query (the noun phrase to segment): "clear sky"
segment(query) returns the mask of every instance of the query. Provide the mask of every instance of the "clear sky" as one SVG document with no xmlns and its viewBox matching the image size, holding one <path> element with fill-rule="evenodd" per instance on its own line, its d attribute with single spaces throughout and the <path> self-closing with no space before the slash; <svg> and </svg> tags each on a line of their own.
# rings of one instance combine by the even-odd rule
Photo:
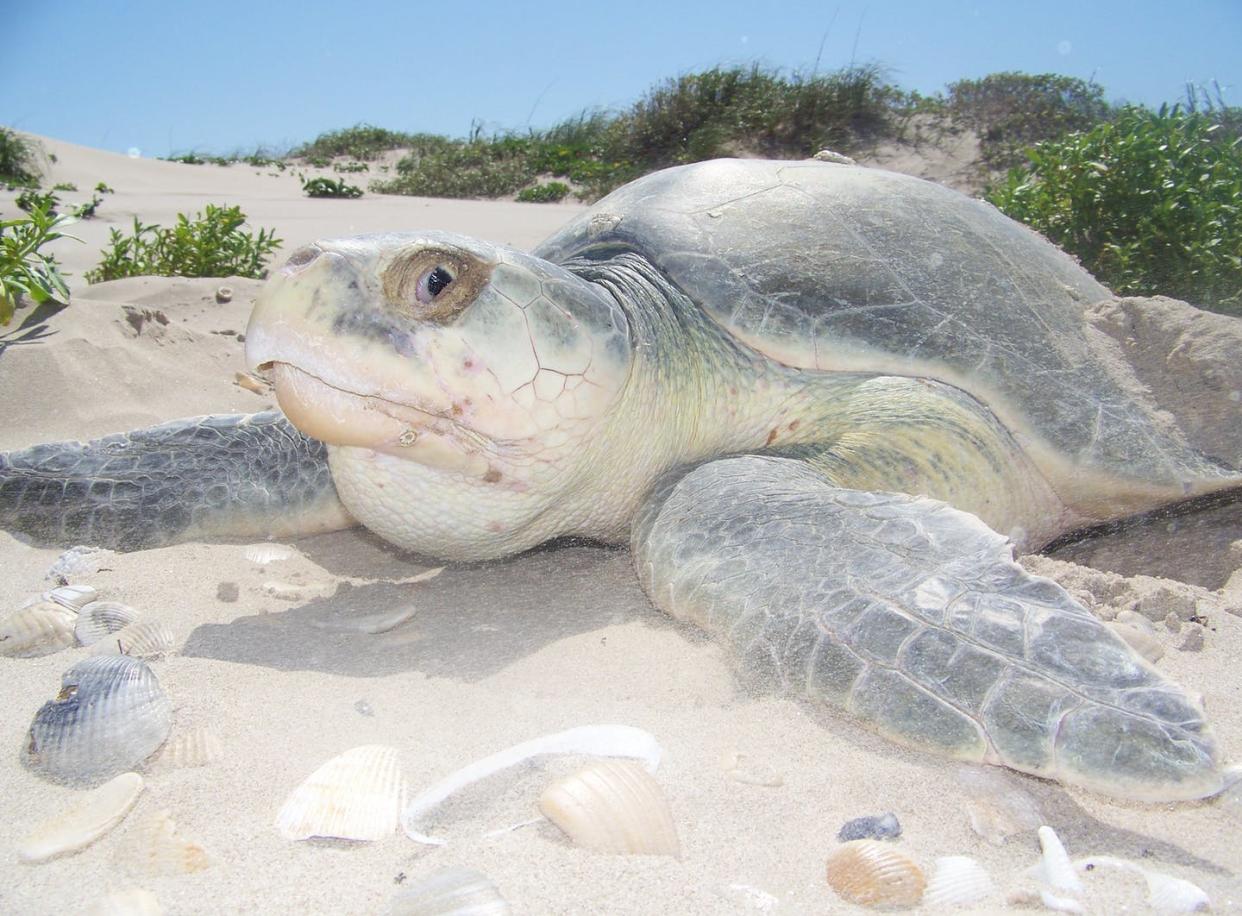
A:
<svg viewBox="0 0 1242 916">
<path fill-rule="evenodd" d="M 1242 105 L 1242 0 L 1039 0 L 849 0 L 814 2 L 623 0 L 530 3 L 523 0 L 374 1 L 262 0 L 0 0 L 0 124 L 94 147 L 153 155 L 190 151 L 226 153 L 265 144 L 283 148 L 333 129 L 364 122 L 400 130 L 466 135 L 475 121 L 487 130 L 547 126 L 587 108 L 622 108 L 663 78 L 719 64 L 758 63 L 788 70 L 835 69 L 853 60 L 883 64 L 897 84 L 931 94 L 956 79 L 1005 70 L 1061 73 L 1102 83 L 1108 98 L 1157 105 L 1182 99 L 1185 82 L 1219 81 L 1229 102 Z"/>
</svg>

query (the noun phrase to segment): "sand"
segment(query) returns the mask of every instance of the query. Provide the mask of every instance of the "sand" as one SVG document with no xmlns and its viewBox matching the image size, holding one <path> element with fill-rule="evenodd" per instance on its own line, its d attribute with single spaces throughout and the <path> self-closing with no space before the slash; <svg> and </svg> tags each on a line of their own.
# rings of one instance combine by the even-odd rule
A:
<svg viewBox="0 0 1242 916">
<path fill-rule="evenodd" d="M 1019 820 L 998 844 L 971 828 L 989 805 L 1026 798 L 1075 855 L 1112 854 L 1193 881 L 1209 893 L 1216 911 L 1242 911 L 1239 799 L 1167 805 L 1124 802 L 992 769 L 982 787 L 953 763 L 893 746 L 840 715 L 740 686 L 719 646 L 652 609 L 635 581 L 626 549 L 564 543 L 500 562 L 449 567 L 429 581 L 409 582 L 432 564 L 400 553 L 358 529 L 289 542 L 290 558 L 263 566 L 247 558 L 247 545 L 191 543 L 138 553 L 106 554 L 70 577 L 171 627 L 178 652 L 151 665 L 175 705 L 175 731 L 212 728 L 226 749 L 223 760 L 195 769 L 148 768 L 144 796 L 120 827 L 80 853 L 35 866 L 17 861 L 19 839 L 77 794 L 21 767 L 18 755 L 34 712 L 58 691 L 60 673 L 89 652 L 81 647 L 34 659 L 0 659 L 5 711 L 0 717 L 0 912 L 80 913 L 107 892 L 138 886 L 152 891 L 167 913 L 382 913 L 395 893 L 450 865 L 469 866 L 489 876 L 517 913 L 799 913 L 851 911 L 825 884 L 824 863 L 845 820 L 893 811 L 904 829 L 897 846 L 928 870 L 939 855 L 974 855 L 1003 889 L 976 912 L 995 912 L 1032 883 L 1022 873 L 1039 858 L 1034 823 Z M 189 414 L 264 410 L 272 400 L 234 384 L 254 281 L 140 278 L 86 288 L 77 281 L 71 307 L 5 330 L 27 339 L 0 352 L 0 450 L 64 438 L 87 438 Z M 352 747 L 379 742 L 396 747 L 412 794 L 471 761 L 538 735 L 595 722 L 647 729 L 665 750 L 656 777 L 667 796 L 682 844 L 680 857 L 604 855 L 574 848 L 546 821 L 487 836 L 536 816 L 535 800 L 550 780 L 584 762 L 580 758 L 526 766 L 487 780 L 441 807 L 427 825 L 447 846 L 420 846 L 398 833 L 375 843 L 286 840 L 273 825 L 284 798 L 323 761 Z M 61 244 L 62 260 L 75 274 L 92 265 L 110 226 L 161 221 L 210 202 L 241 204 L 256 226 L 274 226 L 288 250 L 318 236 L 427 225 L 530 247 L 577 207 L 366 197 L 352 202 L 303 199 L 294 179 L 229 168 L 139 161 L 47 140 L 57 159 L 51 180 L 113 186 L 98 219 L 75 227 L 89 245 Z M 1212 527 L 1219 556 L 1201 586 L 1121 575 L 1035 557 L 1030 564 L 1064 582 L 1107 617 L 1134 610 L 1153 619 L 1161 670 L 1203 697 L 1226 757 L 1242 755 L 1242 617 L 1242 556 L 1227 547 L 1236 516 Z M 163 809 L 209 857 L 210 867 L 189 874 L 147 875 L 132 850 L 142 823 Z M 34 548 L 0 532 L 0 611 L 12 608 L 51 585 L 46 577 L 61 551 Z M 1088 912 L 1142 911 L 1145 890 L 1135 881 L 1093 874 L 1088 877 Z M 1164 524 L 1142 549 L 1191 581 L 1203 563 Z M 351 617 L 410 608 L 411 620 L 381 635 L 332 628 Z M 1143 564 L 1134 547 L 1106 539 L 1081 550 L 1100 567 Z M 229 303 L 215 301 L 222 284 L 234 290 Z M 12 216 L 11 194 L 0 196 L 0 210 Z"/>
</svg>

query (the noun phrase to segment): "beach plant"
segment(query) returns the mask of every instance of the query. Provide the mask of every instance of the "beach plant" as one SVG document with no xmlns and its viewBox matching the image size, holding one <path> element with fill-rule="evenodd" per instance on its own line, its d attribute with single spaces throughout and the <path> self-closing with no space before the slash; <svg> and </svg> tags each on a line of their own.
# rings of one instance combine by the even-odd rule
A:
<svg viewBox="0 0 1242 916">
<path fill-rule="evenodd" d="M 20 187 L 36 187 L 40 180 L 40 170 L 37 165 L 39 150 L 37 144 L 8 128 L 0 127 L 0 180 L 11 186 Z"/>
<path fill-rule="evenodd" d="M 178 214 L 176 226 L 144 225 L 135 217 L 132 233 L 128 236 L 115 229 L 111 231 L 109 244 L 99 265 L 84 275 L 90 284 L 136 275 L 203 277 L 237 276 L 261 279 L 266 276 L 266 266 L 270 256 L 281 243 L 272 230 L 261 229 L 257 235 L 241 230 L 246 218 L 239 206 L 225 207 L 209 205 L 192 219 L 185 214 Z"/>
<path fill-rule="evenodd" d="M 352 127 L 328 132 L 319 135 L 316 139 L 293 150 L 291 156 L 326 161 L 342 156 L 359 161 L 372 161 L 384 152 L 396 149 L 410 148 L 425 144 L 432 135 L 403 133 L 365 124 L 359 124 Z M 445 138 L 433 137 L 434 141 L 449 142 Z"/>
<path fill-rule="evenodd" d="M 109 186 L 104 182 L 100 180 L 95 187 L 94 191 L 101 194 L 108 194 L 115 193 L 114 189 Z"/>
<path fill-rule="evenodd" d="M 81 219 L 90 219 L 94 217 L 99 206 L 102 202 L 102 198 L 96 193 L 90 201 L 84 203 L 73 207 L 71 211 L 74 218 Z"/>
<path fill-rule="evenodd" d="M 70 182 L 62 182 L 54 185 L 53 184 L 52 191 L 76 192 L 78 189 L 76 185 Z"/>
<path fill-rule="evenodd" d="M 70 295 L 64 278 L 53 256 L 41 250 L 44 246 L 61 238 L 75 238 L 60 231 L 74 221 L 69 216 L 57 216 L 44 207 L 35 207 L 28 217 L 0 222 L 0 325 L 6 325 L 11 321 L 20 297 L 24 295 L 37 304 L 53 299 L 67 303 Z"/>
<path fill-rule="evenodd" d="M 1111 120 L 1088 131 L 1041 143 L 1028 152 L 1029 166 L 1011 171 L 1004 182 L 988 193 L 988 199 L 1009 216 L 1027 223 L 1079 258 L 1085 267 L 1120 294 L 1167 295 L 1220 311 L 1242 314 L 1242 140 L 1222 129 L 1214 114 L 1164 107 L 1155 112 L 1141 107 L 1126 107 Z"/>
<path fill-rule="evenodd" d="M 28 212 L 33 212 L 37 209 L 42 210 L 53 216 L 57 215 L 60 200 L 54 193 L 41 191 L 36 188 L 27 188 L 15 200 L 16 205 L 21 209 Z"/>
<path fill-rule="evenodd" d="M 362 196 L 363 192 L 361 188 L 348 184 L 342 179 L 332 179 L 324 177 L 317 177 L 303 181 L 302 188 L 307 195 L 314 198 L 356 198 Z"/>
<path fill-rule="evenodd" d="M 526 188 L 518 192 L 516 200 L 520 202 L 532 202 L 537 203 L 558 202 L 564 199 L 571 190 L 568 184 L 558 181 L 552 181 Z"/>
<path fill-rule="evenodd" d="M 364 162 L 351 161 L 344 163 L 334 163 L 332 167 L 335 172 L 342 173 L 350 173 L 367 172 L 371 169 L 368 164 Z"/>
</svg>

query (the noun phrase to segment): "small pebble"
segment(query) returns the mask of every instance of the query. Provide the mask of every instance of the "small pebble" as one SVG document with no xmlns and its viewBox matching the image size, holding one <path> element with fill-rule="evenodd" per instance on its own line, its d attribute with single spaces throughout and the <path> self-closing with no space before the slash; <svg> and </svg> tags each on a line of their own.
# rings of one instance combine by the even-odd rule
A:
<svg viewBox="0 0 1242 916">
<path fill-rule="evenodd" d="M 366 699 L 359 699 L 354 705 L 355 710 L 362 715 L 368 717 L 374 717 L 374 710 Z"/>
<path fill-rule="evenodd" d="M 231 287 L 225 286 L 220 286 L 215 293 L 215 298 L 218 303 L 223 304 L 231 301 L 233 297 L 233 291 Z"/>
<path fill-rule="evenodd" d="M 217 589 L 217 596 L 218 600 L 229 603 L 236 602 L 239 598 L 239 587 L 238 583 L 230 581 L 219 582 Z"/>
<path fill-rule="evenodd" d="M 1185 634 L 1178 648 L 1182 651 L 1187 652 L 1200 652 L 1204 647 L 1204 627 L 1189 623 Z"/>
<path fill-rule="evenodd" d="M 1166 617 L 1164 621 L 1166 627 L 1170 632 L 1175 633 L 1180 631 L 1182 624 L 1181 618 L 1174 612 L 1170 612 Z"/>
<path fill-rule="evenodd" d="M 900 836 L 901 828 L 898 820 L 892 812 L 879 816 L 868 816 L 852 819 L 843 825 L 838 834 L 838 839 L 843 842 L 864 839 L 894 839 Z"/>
</svg>

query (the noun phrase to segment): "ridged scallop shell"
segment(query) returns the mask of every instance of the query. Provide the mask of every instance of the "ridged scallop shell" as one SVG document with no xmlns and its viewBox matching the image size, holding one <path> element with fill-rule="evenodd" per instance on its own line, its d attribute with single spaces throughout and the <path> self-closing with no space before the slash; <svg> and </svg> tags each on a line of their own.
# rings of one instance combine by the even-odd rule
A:
<svg viewBox="0 0 1242 916">
<path fill-rule="evenodd" d="M 284 545 L 273 543 L 258 543 L 247 546 L 243 552 L 246 559 L 258 565 L 266 565 L 291 559 L 296 555 L 294 550 Z"/>
<path fill-rule="evenodd" d="M 101 640 L 92 647 L 92 655 L 122 655 L 140 658 L 157 658 L 170 654 L 174 649 L 176 641 L 171 629 L 161 621 L 143 620 L 131 624 Z"/>
<path fill-rule="evenodd" d="M 187 768 L 209 765 L 224 758 L 224 749 L 218 734 L 209 727 L 198 727 L 173 734 L 165 744 L 155 762 L 165 768 Z"/>
<path fill-rule="evenodd" d="M 87 912 L 89 916 L 160 916 L 164 912 L 154 894 L 144 889 L 137 887 L 111 893 L 97 900 Z"/>
<path fill-rule="evenodd" d="M 93 645 L 104 638 L 133 624 L 141 615 L 133 608 L 120 602 L 110 601 L 92 601 L 81 608 L 75 626 L 75 635 L 79 644 L 83 646 Z"/>
<path fill-rule="evenodd" d="M 93 587 L 82 585 L 66 585 L 55 588 L 43 593 L 43 599 L 56 603 L 78 614 L 86 605 L 96 601 L 98 593 Z"/>
<path fill-rule="evenodd" d="M 984 900 L 996 894 L 997 888 L 991 877 L 978 861 L 968 856 L 947 856 L 936 859 L 933 873 L 928 882 L 922 899 L 927 906 L 964 906 Z"/>
<path fill-rule="evenodd" d="M 511 911 L 509 904 L 504 900 L 496 886 L 484 875 L 474 870 L 461 867 L 451 867 L 442 870 L 399 891 L 392 899 L 389 910 L 390 916 L 507 916 Z"/>
<path fill-rule="evenodd" d="M 40 862 L 86 847 L 104 835 L 124 819 L 136 802 L 143 789 L 144 781 L 139 774 L 128 771 L 74 800 L 69 808 L 37 826 L 18 847 L 19 858 L 26 862 Z"/>
<path fill-rule="evenodd" d="M 887 842 L 872 840 L 856 840 L 841 845 L 829 855 L 826 868 L 828 883 L 838 895 L 847 901 L 866 906 L 883 907 L 900 907 L 917 905 L 922 898 L 926 885 L 925 876 L 917 864 Z"/>
<path fill-rule="evenodd" d="M 277 816 L 276 826 L 287 839 L 300 840 L 318 837 L 365 841 L 379 840 L 396 832 L 400 810 L 404 802 L 405 784 L 399 767 L 396 748 L 379 745 L 368 745 L 352 749 L 326 762 L 291 793 Z"/>
<path fill-rule="evenodd" d="M 77 614 L 52 601 L 39 601 L 14 611 L 0 618 L 0 655 L 11 657 L 36 657 L 51 654 L 76 644 L 74 630 Z"/>
<path fill-rule="evenodd" d="M 72 666 L 62 677 L 62 689 L 57 698 L 44 704 L 36 714 L 30 730 L 26 756 L 27 764 L 54 778 L 70 781 L 100 780 L 137 767 L 166 740 L 171 726 L 171 703 L 146 663 L 126 656 L 98 656 L 85 659 Z"/>
<path fill-rule="evenodd" d="M 667 801 L 658 783 L 642 764 L 628 760 L 600 760 L 554 783 L 542 793 L 538 803 L 540 811 L 566 834 L 575 845 L 606 852 L 622 854 L 678 855 L 680 850 L 678 835 Z"/>
<path fill-rule="evenodd" d="M 127 835 L 118 855 L 123 866 L 132 873 L 152 877 L 169 877 L 189 874 L 211 867 L 212 860 L 200 844 L 182 835 L 168 809 L 155 812 L 143 820 Z"/>
</svg>

